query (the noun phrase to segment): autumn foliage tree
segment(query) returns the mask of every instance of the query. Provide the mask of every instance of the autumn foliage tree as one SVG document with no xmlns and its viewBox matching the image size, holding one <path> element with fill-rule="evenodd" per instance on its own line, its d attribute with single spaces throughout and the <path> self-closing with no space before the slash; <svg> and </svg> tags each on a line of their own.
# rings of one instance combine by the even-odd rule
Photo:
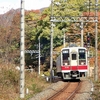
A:
<svg viewBox="0 0 100 100">
<path fill-rule="evenodd" d="M 42 46 L 41 48 L 41 52 L 43 56 L 47 59 L 46 57 L 49 57 L 50 53 L 50 40 L 51 24 L 50 20 L 51 14 L 51 9 L 50 7 L 39 10 L 37 10 L 25 11 L 25 49 L 30 50 L 38 50 L 38 40 L 40 36 L 40 41 Z M 0 17 L 0 23 L 4 23 L 2 24 L 0 24 L 0 33 L 1 39 L 0 43 L 2 48 L 0 48 L 0 55 L 6 55 L 1 57 L 7 57 L 7 60 L 17 62 L 19 61 L 20 43 L 20 11 L 15 12 L 13 9 L 10 14 L 10 12 L 8 13 L 2 17 Z M 95 16 L 95 13 L 92 9 L 92 12 L 88 12 L 88 10 L 86 6 L 84 4 L 86 0 L 67 0 L 67 2 L 65 3 L 61 1 L 60 1 L 61 5 L 57 5 L 55 2 L 53 9 L 53 15 L 56 16 L 68 16 L 70 20 L 71 18 L 71 16 L 87 16 L 87 18 L 90 16 Z M 78 24 L 74 22 L 56 22 L 58 23 L 54 23 L 53 31 L 54 29 L 53 38 L 53 49 L 55 49 L 63 44 L 63 36 L 64 34 L 63 29 L 65 29 L 66 38 L 66 40 L 69 34 L 75 35 L 73 34 L 79 34 L 81 33 L 80 24 Z M 86 41 L 86 38 L 88 31 L 91 35 L 91 46 L 95 47 L 95 23 L 84 23 L 84 41 Z M 99 37 L 100 31 L 100 18 L 99 16 L 98 19 L 98 49 L 100 49 L 100 35 Z M 32 61 L 27 59 L 31 59 L 31 56 L 29 54 L 26 58 L 26 61 L 29 62 L 29 61 L 33 63 L 36 60 L 37 61 L 36 57 L 38 56 L 34 54 L 32 57 L 33 60 L 34 58 L 34 61 Z M 76 37 L 78 38 L 71 37 L 70 41 L 71 40 L 74 40 L 75 42 L 80 41 L 80 36 Z M 58 2 L 59 0 L 55 0 L 56 3 L 56 1 Z M 100 15 L 100 13 L 98 13 L 98 16 Z M 6 20 L 4 19 L 9 18 Z M 8 22 L 5 22 L 6 21 Z"/>
</svg>

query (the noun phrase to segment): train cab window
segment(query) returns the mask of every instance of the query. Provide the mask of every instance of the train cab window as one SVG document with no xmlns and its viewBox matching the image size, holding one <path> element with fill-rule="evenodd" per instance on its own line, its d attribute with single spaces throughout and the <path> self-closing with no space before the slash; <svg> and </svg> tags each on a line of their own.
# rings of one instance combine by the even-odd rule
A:
<svg viewBox="0 0 100 100">
<path fill-rule="evenodd" d="M 63 65 L 69 65 L 69 50 L 63 50 L 62 53 L 62 59 Z"/>
<path fill-rule="evenodd" d="M 63 54 L 63 60 L 68 60 L 69 54 Z"/>
<path fill-rule="evenodd" d="M 63 56 L 62 54 L 63 57 L 63 60 L 68 60 L 69 56 L 69 51 L 68 50 L 64 51 L 66 50 L 62 51 Z"/>
<path fill-rule="evenodd" d="M 76 54 L 72 54 L 72 60 L 76 60 Z"/>
<path fill-rule="evenodd" d="M 79 49 L 79 65 L 85 65 L 86 63 L 86 54 L 85 49 Z"/>
<path fill-rule="evenodd" d="M 85 50 L 83 49 L 79 49 L 79 59 L 86 59 Z"/>
</svg>

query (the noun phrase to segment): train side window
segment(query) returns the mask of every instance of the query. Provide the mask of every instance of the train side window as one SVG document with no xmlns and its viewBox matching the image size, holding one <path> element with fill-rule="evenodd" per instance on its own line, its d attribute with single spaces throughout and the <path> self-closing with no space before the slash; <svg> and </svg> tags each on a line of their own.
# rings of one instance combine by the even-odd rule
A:
<svg viewBox="0 0 100 100">
<path fill-rule="evenodd" d="M 76 60 L 76 54 L 72 54 L 72 60 Z"/>
</svg>

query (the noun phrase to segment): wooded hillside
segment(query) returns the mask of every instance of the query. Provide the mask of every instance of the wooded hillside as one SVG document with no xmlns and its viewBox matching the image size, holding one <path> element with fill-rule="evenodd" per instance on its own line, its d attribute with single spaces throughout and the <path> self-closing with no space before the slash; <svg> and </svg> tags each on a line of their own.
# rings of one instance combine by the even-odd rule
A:
<svg viewBox="0 0 100 100">
<path fill-rule="evenodd" d="M 28 50 L 38 50 L 38 40 L 40 36 L 41 48 L 41 64 L 47 67 L 49 67 L 49 63 L 50 47 L 50 39 L 51 25 L 50 21 L 51 11 L 51 7 L 47 7 L 49 8 L 44 8 L 40 10 L 37 10 L 25 11 L 25 49 Z M 12 10 L 3 15 L 0 15 L 0 35 L 1 39 L 0 44 L 1 48 L 0 49 L 0 62 L 9 62 L 20 65 L 19 64 L 20 48 L 20 11 L 19 9 L 15 10 L 12 9 Z M 61 5 L 54 4 L 53 11 L 53 16 L 70 16 L 71 19 L 71 16 L 87 16 L 87 17 L 91 16 L 95 16 L 95 12 L 93 7 L 92 9 L 91 6 L 89 10 L 85 4 L 85 2 L 88 0 L 67 0 L 67 2 L 65 3 L 60 1 L 60 3 Z M 57 22 L 59 23 L 54 23 L 53 45 L 54 48 L 52 49 L 57 50 L 61 51 L 59 50 L 61 49 L 56 49 L 63 45 L 63 36 L 65 31 L 66 37 L 66 43 L 71 42 L 80 42 L 80 36 L 74 36 L 68 38 L 68 35 L 73 35 L 78 34 L 80 35 L 81 33 L 80 27 L 80 23 L 70 22 Z M 84 43 L 88 42 L 87 41 L 87 34 L 89 31 L 90 35 L 90 44 L 93 49 L 95 46 L 95 23 L 90 23 L 92 22 L 88 23 L 84 23 Z M 31 66 L 36 67 L 38 63 L 38 54 L 34 54 L 30 55 L 31 54 L 26 54 L 26 59 L 25 57 L 26 62 L 26 66 L 33 65 Z M 100 13 L 98 10 L 98 49 L 100 49 Z M 60 0 L 55 0 L 56 3 L 56 1 L 58 2 Z M 92 0 L 93 2 L 94 5 L 94 0 Z M 43 62 L 46 61 L 48 62 Z"/>
</svg>

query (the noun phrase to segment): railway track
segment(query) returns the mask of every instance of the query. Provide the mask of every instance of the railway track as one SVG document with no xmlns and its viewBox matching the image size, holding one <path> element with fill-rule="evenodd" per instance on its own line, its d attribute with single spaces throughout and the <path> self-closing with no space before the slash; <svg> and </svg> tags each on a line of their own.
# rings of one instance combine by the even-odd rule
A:
<svg viewBox="0 0 100 100">
<path fill-rule="evenodd" d="M 51 97 L 46 100 L 72 100 L 72 99 L 77 91 L 78 91 L 81 85 L 81 82 L 68 82 L 64 88 Z"/>
</svg>

